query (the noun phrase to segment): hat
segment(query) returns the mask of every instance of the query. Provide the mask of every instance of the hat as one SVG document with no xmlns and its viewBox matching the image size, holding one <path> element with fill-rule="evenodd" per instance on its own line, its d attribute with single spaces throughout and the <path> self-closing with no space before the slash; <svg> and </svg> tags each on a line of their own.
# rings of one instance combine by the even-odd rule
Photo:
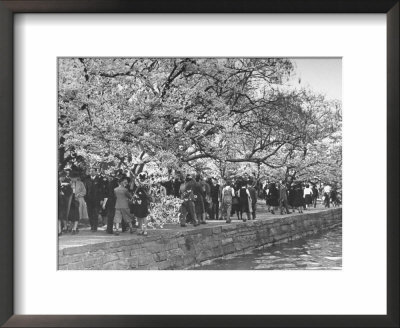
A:
<svg viewBox="0 0 400 328">
<path fill-rule="evenodd" d="M 64 171 L 59 171 L 58 175 L 60 176 L 58 177 L 66 177 L 67 175 L 68 174 Z"/>
<path fill-rule="evenodd" d="M 139 173 L 137 178 L 138 178 L 139 181 L 144 182 L 147 178 L 148 176 L 146 172 L 141 172 L 143 173 Z"/>
<path fill-rule="evenodd" d="M 73 170 L 70 174 L 70 178 L 79 178 L 80 176 L 78 172 L 74 171 Z"/>
</svg>

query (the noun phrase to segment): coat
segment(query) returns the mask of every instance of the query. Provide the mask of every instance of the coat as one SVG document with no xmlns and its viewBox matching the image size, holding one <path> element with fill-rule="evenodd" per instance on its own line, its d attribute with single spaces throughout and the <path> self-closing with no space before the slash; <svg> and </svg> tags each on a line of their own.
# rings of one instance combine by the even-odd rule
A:
<svg viewBox="0 0 400 328">
<path fill-rule="evenodd" d="M 138 218 L 142 218 L 146 217 L 149 213 L 149 205 L 150 205 L 148 192 L 146 191 L 144 187 L 139 186 L 136 191 L 133 197 L 133 214 Z"/>
<path fill-rule="evenodd" d="M 293 207 L 300 207 L 304 205 L 303 190 L 301 186 L 298 186 L 294 187 L 294 194 Z"/>
<path fill-rule="evenodd" d="M 74 191 L 74 199 L 77 203 L 79 214 L 79 219 L 87 219 L 89 218 L 87 210 L 87 206 L 84 198 L 86 194 L 86 190 L 85 186 L 83 182 L 78 180 L 79 181 L 73 182 L 71 183 L 73 191 Z"/>
<path fill-rule="evenodd" d="M 257 190 L 253 187 L 249 187 L 248 189 L 249 191 L 252 203 L 253 204 L 255 204 L 257 201 Z"/>
<path fill-rule="evenodd" d="M 269 200 L 268 205 L 273 206 L 279 206 L 279 192 L 275 185 L 271 185 L 271 186 L 269 189 Z"/>
<path fill-rule="evenodd" d="M 196 214 L 202 214 L 205 212 L 204 203 L 204 197 L 205 195 L 202 184 L 198 182 L 192 181 L 191 181 L 187 183 L 187 187 L 190 187 L 192 190 L 194 195 L 195 209 Z"/>
<path fill-rule="evenodd" d="M 288 200 L 287 195 L 287 190 L 286 186 L 282 185 L 279 188 L 279 202 L 286 201 Z"/>
<path fill-rule="evenodd" d="M 252 202 L 250 195 L 250 193 L 248 189 L 244 187 L 243 187 L 241 188 L 240 188 L 239 192 L 240 208 L 242 212 L 251 212 L 252 208 L 251 204 Z"/>
</svg>

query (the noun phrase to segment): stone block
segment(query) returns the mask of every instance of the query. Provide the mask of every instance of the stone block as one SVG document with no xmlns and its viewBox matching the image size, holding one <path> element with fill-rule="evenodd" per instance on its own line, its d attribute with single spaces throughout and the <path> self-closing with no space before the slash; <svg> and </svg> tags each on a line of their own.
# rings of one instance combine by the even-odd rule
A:
<svg viewBox="0 0 400 328">
<path fill-rule="evenodd" d="M 185 244 L 186 240 L 185 237 L 181 237 L 177 239 L 178 244 L 179 248 L 180 246 Z"/>
<path fill-rule="evenodd" d="M 99 263 L 99 264 L 103 262 L 102 259 L 96 259 L 90 258 L 92 259 L 88 259 L 84 261 L 83 262 L 83 266 L 85 269 L 89 269 L 94 267 L 97 264 L 95 263 Z"/>
<path fill-rule="evenodd" d="M 184 266 L 188 266 L 194 263 L 195 263 L 195 257 L 191 255 L 185 255 L 183 258 Z"/>
<path fill-rule="evenodd" d="M 149 252 L 152 253 L 163 251 L 165 248 L 164 244 L 160 243 L 156 241 L 152 241 L 154 242 L 149 242 L 144 244 L 143 247 L 144 248 Z"/>
<path fill-rule="evenodd" d="M 138 265 L 141 266 L 148 265 L 149 263 L 153 263 L 154 261 L 153 256 L 151 255 L 141 255 L 140 257 L 139 255 L 138 261 Z"/>
<path fill-rule="evenodd" d="M 120 260 L 115 262 L 115 269 L 118 270 L 126 270 L 130 268 L 130 264 L 128 260 L 126 259 L 124 260 Z"/>
<path fill-rule="evenodd" d="M 222 246 L 226 245 L 227 244 L 233 243 L 233 238 L 224 238 L 226 239 L 222 239 L 221 242 Z"/>
<path fill-rule="evenodd" d="M 70 270 L 83 270 L 84 268 L 83 262 L 74 262 L 76 263 L 72 263 L 68 264 L 67 269 Z"/>
<path fill-rule="evenodd" d="M 156 262 L 158 262 L 163 261 L 167 259 L 167 252 L 165 251 L 161 252 L 160 252 L 153 254 L 153 257 Z"/>
<path fill-rule="evenodd" d="M 128 259 L 127 260 L 129 267 L 129 269 L 135 269 L 137 268 L 139 264 L 137 263 L 139 262 L 138 257 L 134 256 L 136 257 L 132 257 Z"/>
<path fill-rule="evenodd" d="M 142 249 L 140 248 L 135 248 L 137 249 L 132 249 L 130 252 L 130 256 L 136 256 L 140 255 L 144 253 Z"/>
<path fill-rule="evenodd" d="M 89 252 L 90 250 L 91 245 L 85 245 L 81 246 L 65 248 L 64 251 L 64 255 L 71 255 L 76 254 Z"/>
<path fill-rule="evenodd" d="M 171 269 L 172 269 L 172 263 L 168 260 L 160 262 L 158 262 L 157 265 L 160 270 Z"/>
<path fill-rule="evenodd" d="M 210 228 L 206 227 L 208 228 L 203 228 L 200 230 L 201 232 L 202 237 L 211 236 L 213 233 L 213 229 L 211 226 Z"/>
<path fill-rule="evenodd" d="M 103 264 L 102 269 L 105 270 L 115 270 L 116 268 L 116 262 L 114 261 L 115 262 L 110 262 Z"/>
<path fill-rule="evenodd" d="M 166 252 L 167 253 L 167 257 L 168 259 L 174 257 L 178 257 L 176 256 L 181 257 L 185 255 L 183 254 L 185 254 L 181 248 L 176 248 L 178 249 L 174 249 Z"/>
<path fill-rule="evenodd" d="M 130 257 L 130 253 L 132 253 L 128 250 L 124 251 L 121 251 L 116 253 L 116 255 L 117 255 L 119 259 L 125 259 L 129 257 Z"/>
<path fill-rule="evenodd" d="M 199 262 L 201 262 L 207 259 L 209 259 L 213 257 L 213 252 L 210 250 L 205 250 L 201 251 L 196 257 L 196 260 Z"/>
<path fill-rule="evenodd" d="M 110 253 L 112 254 L 108 254 L 103 257 L 103 262 L 106 263 L 118 260 L 120 258 L 114 253 Z"/>
<path fill-rule="evenodd" d="M 235 251 L 235 247 L 233 243 L 229 244 L 228 244 L 224 246 L 222 246 L 223 253 L 224 255 L 233 253 Z"/>
<path fill-rule="evenodd" d="M 234 244 L 236 252 L 237 251 L 239 251 L 243 249 L 243 244 L 240 242 L 238 242 Z"/>
<path fill-rule="evenodd" d="M 165 245 L 164 250 L 168 250 L 177 249 L 179 247 L 177 241 L 171 240 L 173 241 L 171 241 L 166 244 Z"/>
<path fill-rule="evenodd" d="M 236 225 L 238 224 L 228 224 L 224 226 L 221 226 L 222 232 L 228 232 L 234 230 L 236 230 Z"/>
<path fill-rule="evenodd" d="M 283 225 L 279 228 L 283 231 L 288 231 L 289 229 L 289 227 L 286 223 L 285 225 Z"/>
<path fill-rule="evenodd" d="M 194 228 L 192 229 L 194 230 L 186 230 L 186 236 L 191 235 L 196 235 L 200 234 L 201 235 L 200 229 Z"/>
<path fill-rule="evenodd" d="M 222 228 L 221 226 L 217 226 L 212 228 L 212 233 L 218 235 L 222 232 Z"/>
<path fill-rule="evenodd" d="M 185 242 L 182 246 L 181 244 L 181 249 L 182 249 L 187 252 L 194 251 L 194 242 L 192 236 L 186 236 L 185 238 Z"/>
<path fill-rule="evenodd" d="M 171 262 L 171 268 L 182 268 L 184 264 L 184 260 L 182 256 L 174 256 L 176 257 L 172 257 L 167 261 Z"/>
<path fill-rule="evenodd" d="M 223 246 L 219 246 L 215 248 L 213 248 L 212 252 L 215 258 L 223 256 L 224 254 L 222 247 Z"/>
</svg>

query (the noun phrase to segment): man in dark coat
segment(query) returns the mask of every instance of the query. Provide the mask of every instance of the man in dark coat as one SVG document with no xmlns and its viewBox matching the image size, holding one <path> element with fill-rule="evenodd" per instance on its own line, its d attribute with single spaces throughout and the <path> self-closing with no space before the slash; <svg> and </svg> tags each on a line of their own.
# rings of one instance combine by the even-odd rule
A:
<svg viewBox="0 0 400 328">
<path fill-rule="evenodd" d="M 205 216 L 204 201 L 205 194 L 204 191 L 202 184 L 200 182 L 201 176 L 197 173 L 195 180 L 195 182 L 193 179 L 187 183 L 186 187 L 191 186 L 192 192 L 193 190 L 195 208 L 196 216 L 197 221 L 198 221 L 202 224 L 206 224 Z"/>
<path fill-rule="evenodd" d="M 180 209 L 180 226 L 185 227 L 188 221 L 188 216 L 190 216 L 190 219 L 194 226 L 200 225 L 196 217 L 194 198 L 194 196 L 192 188 L 193 184 L 189 182 L 193 179 L 191 179 L 191 176 L 187 176 L 186 180 L 187 182 L 182 190 L 182 192 L 181 196 L 183 200 L 183 202 Z"/>
<path fill-rule="evenodd" d="M 86 179 L 85 184 L 86 190 L 87 192 L 85 198 L 87 205 L 89 220 L 92 232 L 97 231 L 98 225 L 98 217 L 100 213 L 101 203 L 99 202 L 103 201 L 104 197 L 102 186 L 102 182 L 99 176 L 96 168 L 92 168 L 90 171 L 90 176 Z"/>
<path fill-rule="evenodd" d="M 109 234 L 113 234 L 113 222 L 115 213 L 115 209 L 116 199 L 114 192 L 114 189 L 118 187 L 118 178 L 109 176 L 109 179 L 107 189 L 107 196 L 103 203 L 103 207 L 107 212 L 107 227 L 106 232 Z"/>
<path fill-rule="evenodd" d="M 253 220 L 257 219 L 256 218 L 256 213 L 257 195 L 257 191 L 252 180 L 249 180 L 247 183 L 248 190 L 250 194 L 251 200 L 251 202 L 252 212 L 251 212 Z"/>
<path fill-rule="evenodd" d="M 214 220 L 218 220 L 219 218 L 219 202 L 220 186 L 215 178 L 212 178 L 211 193 L 212 208 L 211 211 L 211 219 Z"/>
<path fill-rule="evenodd" d="M 315 184 L 313 184 L 312 191 L 312 203 L 314 207 L 315 209 L 316 207 L 317 201 L 319 194 L 318 189 Z"/>
<path fill-rule="evenodd" d="M 287 214 L 290 214 L 290 212 L 288 208 L 288 193 L 287 188 L 282 180 L 280 181 L 279 182 L 279 202 L 280 212 L 281 216 L 283 214 L 283 210 L 282 205 L 285 209 Z"/>
</svg>

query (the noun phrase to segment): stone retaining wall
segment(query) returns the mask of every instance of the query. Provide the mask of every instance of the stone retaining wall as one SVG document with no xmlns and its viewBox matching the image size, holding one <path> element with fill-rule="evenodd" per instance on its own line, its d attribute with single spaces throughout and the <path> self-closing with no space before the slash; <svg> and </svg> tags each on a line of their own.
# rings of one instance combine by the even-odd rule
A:
<svg viewBox="0 0 400 328">
<path fill-rule="evenodd" d="M 290 241 L 328 229 L 341 224 L 342 218 L 342 208 L 337 208 L 313 213 L 295 214 L 285 217 L 277 217 L 273 219 L 251 221 L 214 226 L 206 226 L 172 232 L 166 231 L 159 235 L 106 242 L 90 245 L 65 248 L 59 251 L 59 270 L 77 270 L 86 269 L 102 270 L 109 269 L 185 269 L 193 267 L 205 261 L 226 256 L 235 253 L 242 253 L 256 248 Z"/>
</svg>

